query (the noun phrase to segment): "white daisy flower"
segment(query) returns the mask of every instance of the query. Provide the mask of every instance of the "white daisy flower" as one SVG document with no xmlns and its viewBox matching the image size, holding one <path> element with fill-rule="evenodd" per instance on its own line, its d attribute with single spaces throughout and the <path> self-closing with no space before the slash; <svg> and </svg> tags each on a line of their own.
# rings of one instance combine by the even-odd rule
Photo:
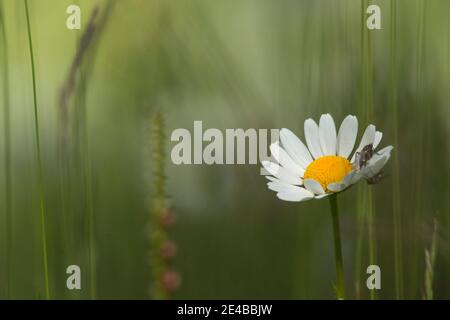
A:
<svg viewBox="0 0 450 320">
<path fill-rule="evenodd" d="M 341 192 L 362 179 L 366 180 L 370 183 L 376 183 L 379 179 L 381 170 L 389 159 L 393 147 L 389 146 L 375 152 L 382 139 L 382 132 L 376 131 L 376 127 L 371 124 L 367 127 L 358 146 L 352 155 L 357 136 L 358 126 L 358 121 L 355 116 L 349 115 L 345 118 L 337 133 L 333 117 L 329 114 L 323 114 L 320 119 L 319 126 L 313 119 L 307 119 L 304 124 L 304 130 L 307 147 L 290 129 L 283 128 L 280 132 L 280 140 L 270 146 L 271 153 L 277 162 L 263 161 L 261 165 L 272 175 L 266 177 L 271 181 L 267 184 L 269 189 L 276 192 L 278 198 L 287 201 L 303 201 L 315 198 L 319 199 L 335 193 Z"/>
</svg>

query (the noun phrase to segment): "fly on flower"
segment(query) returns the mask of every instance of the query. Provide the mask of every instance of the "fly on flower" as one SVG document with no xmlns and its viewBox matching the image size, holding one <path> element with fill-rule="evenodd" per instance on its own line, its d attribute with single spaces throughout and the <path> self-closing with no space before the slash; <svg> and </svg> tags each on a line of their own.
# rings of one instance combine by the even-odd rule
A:
<svg viewBox="0 0 450 320">
<path fill-rule="evenodd" d="M 369 160 L 373 157 L 374 152 L 373 145 L 371 144 L 367 144 L 369 145 L 364 146 L 360 152 L 356 152 L 355 155 L 356 155 L 355 160 L 353 166 L 358 168 L 359 169 L 360 169 L 366 166 Z"/>
<path fill-rule="evenodd" d="M 353 167 L 360 169 L 367 166 L 368 161 L 373 157 L 374 153 L 375 152 L 372 144 L 367 144 L 369 145 L 364 146 L 362 150 L 359 152 L 355 153 L 356 157 L 354 163 L 353 162 Z M 385 176 L 383 172 L 381 171 L 377 173 L 370 172 L 369 176 L 365 177 L 367 181 L 368 184 L 376 184 L 380 182 Z"/>
<path fill-rule="evenodd" d="M 279 199 L 287 201 L 305 201 L 313 198 L 318 199 L 343 191 L 349 187 L 363 179 L 371 183 L 377 183 L 381 170 L 389 159 L 393 146 L 388 146 L 376 152 L 375 151 L 382 139 L 382 133 L 376 130 L 375 126 L 371 124 L 367 127 L 357 148 L 351 157 L 357 137 L 358 127 L 358 121 L 355 116 L 349 115 L 345 118 L 337 133 L 333 117 L 329 114 L 323 114 L 320 119 L 319 126 L 313 119 L 307 119 L 304 124 L 304 129 L 306 145 L 291 131 L 285 128 L 280 131 L 280 140 L 270 146 L 271 153 L 277 163 L 266 161 L 262 162 L 263 167 L 271 174 L 268 178 L 268 188 L 276 192 Z"/>
</svg>

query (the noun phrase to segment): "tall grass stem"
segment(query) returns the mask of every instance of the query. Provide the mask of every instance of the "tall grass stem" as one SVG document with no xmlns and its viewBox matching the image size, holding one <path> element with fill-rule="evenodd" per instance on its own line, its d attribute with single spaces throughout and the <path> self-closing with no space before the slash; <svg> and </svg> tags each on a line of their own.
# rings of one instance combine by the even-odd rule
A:
<svg viewBox="0 0 450 320">
<path fill-rule="evenodd" d="M 40 137 L 38 105 L 37 98 L 36 79 L 34 55 L 29 11 L 28 0 L 24 0 L 26 15 L 30 56 L 32 77 L 34 112 L 35 138 L 37 167 L 38 175 L 38 185 L 40 201 L 40 209 L 42 252 L 44 274 L 45 296 L 46 300 L 50 299 L 49 279 L 48 260 L 47 235 L 46 226 L 46 208 L 45 195 L 44 182 L 43 167 L 41 155 Z"/>
<path fill-rule="evenodd" d="M 425 285 L 424 300 L 433 300 L 434 294 L 433 290 L 434 274 L 435 264 L 437 252 L 438 240 L 438 235 L 439 225 L 437 219 L 434 219 L 433 224 L 433 229 L 432 240 L 430 249 L 425 249 L 425 264 L 426 268 L 425 273 Z"/>
<path fill-rule="evenodd" d="M 398 124 L 398 94 L 397 75 L 398 71 L 397 66 L 397 1 L 391 1 L 391 66 L 390 70 L 391 74 L 391 97 L 390 101 L 391 103 L 393 131 L 393 140 L 396 147 L 396 151 L 393 156 L 393 176 L 392 180 L 393 196 L 393 211 L 394 245 L 394 265 L 395 287 L 395 293 L 396 299 L 403 299 L 403 276 L 402 272 L 403 268 L 402 247 L 401 213 L 400 198 L 400 180 L 399 153 Z"/>
<path fill-rule="evenodd" d="M 372 123 L 374 116 L 373 75 L 373 64 L 372 41 L 371 34 L 366 26 L 366 12 L 369 2 L 368 0 L 361 0 L 361 75 L 362 87 L 360 111 L 366 123 Z M 362 205 L 357 209 L 362 211 L 366 214 L 365 221 L 367 225 L 368 237 L 369 264 L 375 264 L 376 257 L 375 222 L 375 213 L 372 189 L 362 185 L 362 190 L 360 196 L 364 196 L 364 201 L 358 202 Z M 375 290 L 370 290 L 370 299 L 376 299 L 376 294 Z"/>
<path fill-rule="evenodd" d="M 413 183 L 414 187 L 413 192 L 413 201 L 415 202 L 414 209 L 413 220 L 414 225 L 419 225 L 422 223 L 421 218 L 421 214 L 423 211 L 423 193 L 422 189 L 424 182 L 424 171 L 425 159 L 424 155 L 425 151 L 425 137 L 427 133 L 428 118 L 429 112 L 424 112 L 424 125 L 421 127 L 420 132 L 417 136 L 415 146 L 415 150 L 416 154 L 414 167 L 416 168 L 415 170 Z M 424 43 L 425 15 L 425 8 L 426 4 L 424 0 L 419 0 L 417 3 L 417 12 L 416 51 L 416 81 L 417 109 L 420 110 L 423 106 L 423 99 L 424 95 L 423 88 L 423 59 Z M 412 275 L 413 277 L 410 283 L 411 287 L 409 291 L 412 293 L 417 293 L 420 282 L 419 270 L 418 267 L 422 250 L 417 249 L 413 249 L 412 256 Z M 419 243 L 418 238 L 414 236 L 413 244 L 413 248 L 419 248 Z"/>
<path fill-rule="evenodd" d="M 5 160 L 4 164 L 5 184 L 5 222 L 6 262 L 6 296 L 11 299 L 12 259 L 12 190 L 11 152 L 11 134 L 10 111 L 10 97 L 9 74 L 8 48 L 6 34 L 6 29 L 3 12 L 3 1 L 0 9 L 0 20 L 3 54 L 3 63 L 3 83 L 4 123 L 4 154 Z"/>
<path fill-rule="evenodd" d="M 329 196 L 330 202 L 330 206 L 332 218 L 334 239 L 335 262 L 336 268 L 336 283 L 335 287 L 336 295 L 339 300 L 345 299 L 345 284 L 343 266 L 343 259 L 342 254 L 341 241 L 339 221 L 339 216 L 337 196 L 338 195 L 334 194 Z"/>
</svg>

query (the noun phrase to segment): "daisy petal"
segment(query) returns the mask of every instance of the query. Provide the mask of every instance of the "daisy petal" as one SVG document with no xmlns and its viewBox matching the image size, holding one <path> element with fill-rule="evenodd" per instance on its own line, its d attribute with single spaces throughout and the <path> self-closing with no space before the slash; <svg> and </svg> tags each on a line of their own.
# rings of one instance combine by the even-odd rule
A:
<svg viewBox="0 0 450 320">
<path fill-rule="evenodd" d="M 314 198 L 314 195 L 310 192 L 304 188 L 296 187 L 298 189 L 284 192 L 281 192 L 277 193 L 277 197 L 282 200 L 286 201 L 297 202 L 305 201 Z"/>
<path fill-rule="evenodd" d="M 389 155 L 392 150 L 393 150 L 393 146 L 388 146 L 384 148 L 375 153 L 375 155 L 373 156 L 387 154 L 389 153 Z"/>
<path fill-rule="evenodd" d="M 316 159 L 323 156 L 324 155 L 321 148 L 319 134 L 319 128 L 315 122 L 315 121 L 311 119 L 307 119 L 304 124 L 304 130 L 306 142 L 309 150 L 313 157 Z"/>
<path fill-rule="evenodd" d="M 358 122 L 356 116 L 348 115 L 343 121 L 340 127 L 337 140 L 337 154 L 345 158 L 348 158 L 352 151 L 354 147 L 357 135 L 358 127 Z"/>
<path fill-rule="evenodd" d="M 327 187 L 327 189 L 333 192 L 338 192 L 342 191 L 345 187 L 346 186 L 342 183 L 330 183 Z"/>
<path fill-rule="evenodd" d="M 269 189 L 275 191 L 280 194 L 287 194 L 296 195 L 297 200 L 294 201 L 301 201 L 302 199 L 306 200 L 311 198 L 314 197 L 314 194 L 304 188 L 287 184 L 282 182 L 281 183 L 273 182 L 269 182 L 268 185 Z"/>
<path fill-rule="evenodd" d="M 381 156 L 374 161 L 372 161 L 363 169 L 361 174 L 366 178 L 370 178 L 378 174 L 385 165 L 389 159 L 390 158 L 390 154 L 386 154 L 382 156 Z M 373 159 L 374 158 L 370 159 L 373 160 Z"/>
<path fill-rule="evenodd" d="M 269 161 L 263 161 L 262 164 L 265 169 L 271 174 L 280 180 L 287 183 L 296 185 L 300 185 L 302 182 L 301 178 L 297 175 L 278 165 Z"/>
<path fill-rule="evenodd" d="M 353 184 L 359 180 L 357 177 L 358 174 L 357 171 L 352 171 L 346 175 L 343 180 L 343 183 L 345 187 L 346 188 Z"/>
<path fill-rule="evenodd" d="M 373 145 L 373 149 L 376 149 L 379 144 L 381 141 L 383 134 L 382 132 L 378 131 L 376 131 L 374 140 Z"/>
<path fill-rule="evenodd" d="M 294 161 L 283 148 L 282 149 L 277 141 L 270 146 L 271 153 L 281 166 L 294 173 L 300 176 L 303 176 L 305 170 L 297 164 Z"/>
<path fill-rule="evenodd" d="M 351 185 L 355 184 L 361 180 L 362 179 L 362 175 L 361 172 L 355 172 L 355 174 L 350 178 L 349 185 Z"/>
<path fill-rule="evenodd" d="M 269 190 L 279 193 L 278 192 L 288 191 L 287 185 L 281 184 L 274 182 L 270 182 L 266 184 Z"/>
<path fill-rule="evenodd" d="M 294 185 L 289 183 L 288 183 L 277 178 L 269 175 L 265 175 L 266 178 L 272 182 L 280 183 L 283 184 L 283 183 L 285 184 Z M 303 180 L 302 178 L 298 178 L 300 179 L 300 183 L 297 185 L 303 185 Z"/>
<path fill-rule="evenodd" d="M 277 192 L 290 191 L 292 187 L 296 187 L 291 184 L 286 183 L 282 181 L 276 181 L 272 182 L 269 182 L 267 183 L 267 187 L 271 190 Z"/>
<path fill-rule="evenodd" d="M 332 193 L 323 193 L 325 194 L 318 195 L 317 194 L 314 198 L 318 200 L 326 197 L 330 195 Z"/>
<path fill-rule="evenodd" d="M 390 158 L 390 154 L 393 148 L 392 146 L 388 146 L 378 151 L 380 152 L 375 153 L 371 159 L 369 161 L 367 165 L 368 167 L 372 166 L 377 162 L 384 157 L 386 157 Z"/>
<path fill-rule="evenodd" d="M 304 182 L 306 189 L 312 192 L 317 195 L 324 194 L 325 192 L 323 189 L 323 188 L 320 183 L 313 179 L 305 179 Z"/>
<path fill-rule="evenodd" d="M 393 148 L 392 146 L 387 146 L 374 154 L 372 158 L 368 161 L 367 166 L 362 170 L 364 176 L 367 172 L 372 176 L 379 172 L 389 159 L 390 158 L 390 154 Z M 384 157 L 384 162 L 379 162 L 379 160 L 383 159 Z M 380 169 L 377 167 L 381 165 Z"/>
<path fill-rule="evenodd" d="M 291 157 L 294 161 L 304 169 L 308 168 L 307 167 L 313 160 L 307 148 L 297 136 L 291 131 L 289 129 L 283 128 L 280 132 L 280 139 L 283 146 L 286 151 Z"/>
<path fill-rule="evenodd" d="M 351 161 L 353 163 L 355 159 L 357 151 L 358 152 L 359 152 L 366 146 L 374 143 L 375 137 L 376 129 L 374 125 L 370 124 L 366 129 L 361 140 L 360 144 L 353 155 Z"/>
<path fill-rule="evenodd" d="M 334 120 L 330 114 L 323 114 L 320 119 L 319 126 L 319 135 L 321 148 L 324 155 L 336 155 L 336 130 Z"/>
<path fill-rule="evenodd" d="M 367 178 L 373 177 L 374 176 L 380 172 L 382 168 L 383 168 L 390 158 L 391 154 L 389 153 L 392 151 L 393 147 L 391 146 L 387 146 L 374 155 L 369 161 L 366 167 L 362 170 L 361 175 Z"/>
<path fill-rule="evenodd" d="M 329 183 L 331 184 L 327 185 L 327 189 L 333 192 L 338 192 L 342 191 L 347 188 L 352 184 L 352 180 L 357 173 L 355 170 L 354 170 L 349 173 L 340 181 L 335 183 Z"/>
</svg>

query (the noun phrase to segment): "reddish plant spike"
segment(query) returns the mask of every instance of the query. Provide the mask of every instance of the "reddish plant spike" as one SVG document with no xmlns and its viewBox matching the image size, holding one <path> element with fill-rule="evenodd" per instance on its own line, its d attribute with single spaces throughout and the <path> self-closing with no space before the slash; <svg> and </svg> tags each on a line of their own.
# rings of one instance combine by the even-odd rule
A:
<svg viewBox="0 0 450 320">
<path fill-rule="evenodd" d="M 169 209 L 165 212 L 163 213 L 160 219 L 161 226 L 165 228 L 169 228 L 173 226 L 174 225 L 176 221 L 176 217 L 174 213 L 170 210 Z"/>
<path fill-rule="evenodd" d="M 181 284 L 181 279 L 180 275 L 176 272 L 172 270 L 165 270 L 162 276 L 161 282 L 162 280 L 162 286 L 167 293 L 173 293 L 178 289 Z"/>
<path fill-rule="evenodd" d="M 167 240 L 161 245 L 160 252 L 161 257 L 166 260 L 171 260 L 175 258 L 177 253 L 177 247 L 175 243 L 173 241 Z"/>
</svg>

